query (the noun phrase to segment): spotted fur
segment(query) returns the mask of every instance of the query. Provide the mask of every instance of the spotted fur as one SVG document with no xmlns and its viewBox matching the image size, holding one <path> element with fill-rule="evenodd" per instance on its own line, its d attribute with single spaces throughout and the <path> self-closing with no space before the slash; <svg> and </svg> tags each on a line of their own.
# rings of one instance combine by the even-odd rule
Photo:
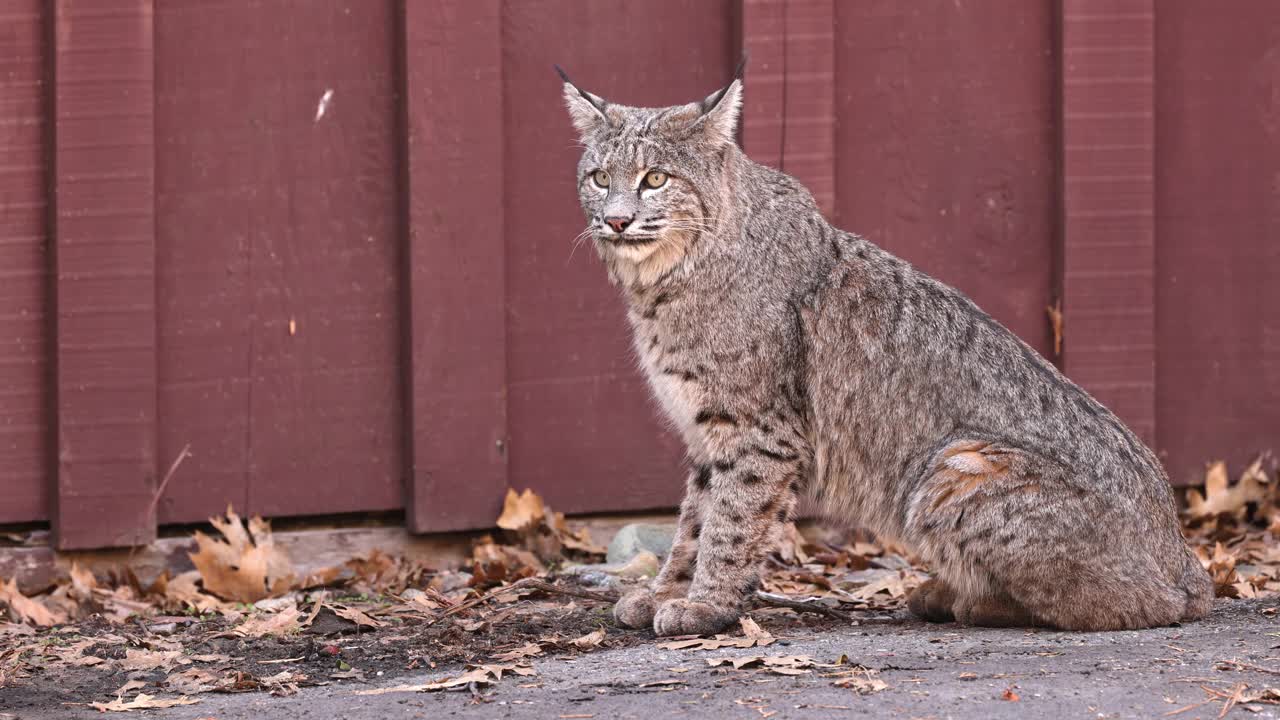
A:
<svg viewBox="0 0 1280 720">
<path fill-rule="evenodd" d="M 750 161 L 733 142 L 743 87 L 740 79 L 702 101 L 666 108 L 621 107 L 577 88 L 565 79 L 564 96 L 584 147 L 578 170 L 578 191 L 593 243 L 625 301 L 639 362 L 669 421 L 684 439 L 692 466 L 673 550 L 652 589 L 627 596 L 614 609 L 620 623 L 652 627 L 661 635 L 716 632 L 734 621 L 758 580 L 760 564 L 802 498 L 832 520 L 865 527 L 911 547 L 933 566 L 936 578 L 910 599 L 913 610 L 927 619 L 994 625 L 1042 625 L 1068 629 L 1138 628 L 1197 618 L 1208 612 L 1212 594 L 1209 578 L 1182 539 L 1166 477 L 1156 457 L 1114 415 L 961 294 L 860 237 L 831 226 L 796 179 Z M 654 169 L 666 174 L 660 190 L 642 185 Z"/>
</svg>

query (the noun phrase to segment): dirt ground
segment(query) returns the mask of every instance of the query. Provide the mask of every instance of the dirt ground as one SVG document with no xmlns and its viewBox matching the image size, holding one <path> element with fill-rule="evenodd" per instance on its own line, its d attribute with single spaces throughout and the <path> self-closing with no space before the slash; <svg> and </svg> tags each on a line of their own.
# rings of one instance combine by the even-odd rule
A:
<svg viewBox="0 0 1280 720">
<path fill-rule="evenodd" d="M 1280 717 L 1280 474 L 1261 458 L 1231 482 L 1224 464 L 1210 466 L 1203 487 L 1187 491 L 1183 530 L 1214 582 L 1218 603 L 1211 618 L 1182 627 L 1094 634 L 929 626 L 906 615 L 906 595 L 927 577 L 927 569 L 907 551 L 859 533 L 793 525 L 764 569 L 757 608 L 729 633 L 709 638 L 663 638 L 615 626 L 611 601 L 657 572 L 659 550 L 636 550 L 610 566 L 604 549 L 531 492 L 509 492 L 495 534 L 475 537 L 470 558 L 460 567 L 433 568 L 418 559 L 371 550 L 331 565 L 299 566 L 277 543 L 267 522 L 228 513 L 209 521 L 220 537 L 194 532 L 190 568 L 143 579 L 128 566 L 97 573 L 72 564 L 65 576 L 27 596 L 10 580 L 0 579 L 0 601 L 11 621 L 0 621 L 0 719 L 89 717 L 106 711 L 169 718 L 557 717 L 832 717 L 850 713 L 907 718 L 1070 717 Z"/>
<path fill-rule="evenodd" d="M 327 685 L 301 686 L 296 694 L 278 698 L 263 692 L 200 694 L 196 705 L 146 711 L 144 716 L 171 719 L 437 718 L 630 718 L 634 717 L 817 718 L 859 715 L 908 718 L 1066 718 L 1237 717 L 1280 718 L 1280 705 L 1257 702 L 1230 703 L 1232 697 L 1249 701 L 1280 685 L 1280 613 L 1275 600 L 1221 600 L 1209 619 L 1184 626 L 1115 633 L 1069 633 L 1041 630 L 990 630 L 921 623 L 901 612 L 866 616 L 856 626 L 769 610 L 754 612 L 762 627 L 778 639 L 765 648 L 665 649 L 650 633 L 619 630 L 608 619 L 608 605 L 590 601 L 550 602 L 516 631 L 499 622 L 452 639 L 431 628 L 404 627 L 328 638 L 304 635 L 267 644 L 214 637 L 196 651 L 234 654 L 246 670 L 271 660 L 303 658 L 285 665 Z M 80 704 L 94 696 L 105 700 L 126 678 L 64 672 L 60 676 L 34 677 L 3 690 L 0 711 L 14 718 L 86 718 L 100 713 Z M 598 627 L 606 629 L 603 642 L 590 650 L 554 646 L 521 661 L 529 666 L 526 676 L 508 674 L 492 684 L 473 684 L 442 692 L 389 692 L 367 696 L 356 693 L 458 676 L 465 661 L 490 656 L 532 637 L 572 637 Z M 756 656 L 810 658 L 817 667 L 782 676 L 753 665 L 710 667 L 707 659 Z M 340 662 L 364 674 L 362 678 L 328 679 Z M 849 676 L 879 680 L 840 687 Z M 341 652 L 335 657 L 322 652 L 331 641 Z"/>
</svg>

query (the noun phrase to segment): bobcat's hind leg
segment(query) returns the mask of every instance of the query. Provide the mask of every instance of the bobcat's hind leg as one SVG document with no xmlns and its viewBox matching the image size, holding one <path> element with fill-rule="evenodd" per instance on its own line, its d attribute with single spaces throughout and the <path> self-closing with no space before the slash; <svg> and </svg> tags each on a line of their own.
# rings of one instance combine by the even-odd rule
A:
<svg viewBox="0 0 1280 720">
<path fill-rule="evenodd" d="M 964 625 L 987 627 L 1031 627 L 1039 624 L 1030 612 L 1014 599 L 1003 593 L 984 594 L 975 598 L 959 598 L 954 607 L 955 620 Z"/>
<path fill-rule="evenodd" d="M 701 530 L 701 506 L 706 494 L 700 489 L 696 472 L 689 478 L 671 550 L 661 570 L 650 587 L 639 588 L 625 595 L 615 604 L 614 613 L 615 620 L 622 626 L 635 629 L 652 627 L 659 604 L 672 599 L 682 597 L 687 593 L 697 560 L 698 540 Z"/>
<path fill-rule="evenodd" d="M 912 613 L 926 622 L 941 623 L 951 622 L 955 620 L 954 607 L 956 600 L 955 591 L 941 579 L 932 578 L 911 591 L 907 599 L 908 607 Z"/>
<path fill-rule="evenodd" d="M 960 441 L 949 444 L 936 455 L 929 473 L 912 498 L 908 522 L 909 539 L 957 591 L 953 611 L 959 623 L 988 626 L 1038 626 L 1087 631 L 1147 628 L 1170 624 L 1188 615 L 1199 595 L 1183 588 L 1189 584 L 1187 558 L 1188 552 L 1171 513 L 1167 527 L 1149 524 L 1165 507 L 1153 511 L 1115 503 L 1113 499 L 1090 491 L 1088 483 L 1075 479 L 1074 470 L 1022 449 L 983 441 Z"/>
</svg>

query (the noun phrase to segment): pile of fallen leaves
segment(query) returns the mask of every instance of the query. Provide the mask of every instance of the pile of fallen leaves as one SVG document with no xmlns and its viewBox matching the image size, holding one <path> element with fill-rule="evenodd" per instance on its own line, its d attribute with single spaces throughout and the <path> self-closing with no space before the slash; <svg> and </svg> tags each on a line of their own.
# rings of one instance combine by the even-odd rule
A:
<svg viewBox="0 0 1280 720">
<path fill-rule="evenodd" d="M 0 579 L 0 607 L 12 622 L 0 622 L 0 687 L 68 669 L 102 674 L 106 701 L 88 703 L 103 711 L 127 711 L 197 702 L 200 693 L 259 691 L 290 695 L 302 686 L 342 681 L 363 682 L 381 666 L 409 670 L 447 664 L 464 668 L 450 678 L 376 691 L 477 690 L 508 677 L 527 680 L 536 673 L 529 660 L 545 654 L 590 652 L 597 648 L 652 641 L 647 634 L 615 628 L 608 604 L 657 569 L 652 554 L 622 567 L 601 566 L 605 550 L 530 491 L 508 493 L 495 533 L 477 538 L 468 561 L 458 568 L 436 568 L 376 551 L 315 572 L 299 573 L 261 518 L 242 519 L 232 510 L 210 521 L 215 533 L 194 532 L 190 571 L 142 580 L 127 566 L 98 577 L 76 565 L 59 584 L 33 596 L 23 595 L 13 579 Z M 861 533 L 834 533 L 815 526 L 791 527 L 764 574 L 753 615 L 772 627 L 812 620 L 845 622 L 874 613 L 901 611 L 908 593 L 928 576 L 909 553 Z M 1209 466 L 1204 486 L 1187 491 L 1183 516 L 1187 537 L 1213 577 L 1219 596 L 1238 598 L 1280 597 L 1280 482 L 1273 459 L 1263 456 L 1232 480 L 1223 462 Z M 886 688 L 874 671 L 843 658 L 823 659 L 761 652 L 776 639 L 748 616 L 735 634 L 662 640 L 661 649 L 691 652 L 729 648 L 753 653 L 707 659 L 707 671 L 790 675 L 816 673 L 860 694 Z M 259 652 L 263 647 L 277 648 L 282 657 Z"/>
<path fill-rule="evenodd" d="M 364 681 L 364 673 L 343 661 L 354 648 L 339 641 L 350 633 L 380 633 L 379 646 L 411 645 L 409 636 L 393 634 L 398 630 L 439 630 L 423 639 L 443 652 L 446 640 L 483 652 L 490 645 L 458 633 L 484 634 L 520 606 L 526 615 L 565 608 L 559 603 L 531 603 L 524 600 L 540 591 L 529 583 L 546 576 L 551 563 L 603 560 L 604 550 L 593 543 L 585 530 L 570 528 L 563 515 L 550 510 L 528 490 L 522 495 L 511 493 L 498 524 L 501 533 L 477 538 L 470 561 L 460 568 L 437 569 L 377 550 L 310 574 L 301 574 L 272 536 L 270 524 L 260 518 L 243 519 L 232 510 L 210 521 L 217 535 L 195 532 L 190 571 L 142 581 L 127 566 L 100 578 L 74 564 L 66 580 L 35 596 L 23 595 L 14 580 L 0 581 L 0 606 L 12 622 L 0 622 L 0 687 L 54 669 L 79 668 L 128 679 L 114 691 L 112 701 L 89 703 L 98 710 L 123 712 L 191 703 L 198 693 L 256 691 L 291 694 L 300 686 L 340 680 Z M 524 672 L 518 660 L 552 649 L 583 652 L 601 645 L 606 634 L 599 627 L 568 637 L 545 632 L 495 656 L 499 662 L 478 665 L 462 684 L 483 683 L 478 672 L 491 679 Z M 246 667 L 246 658 L 204 651 L 208 646 L 237 647 L 268 640 L 306 648 L 306 656 L 251 661 L 264 667 Z M 327 670 L 321 678 L 291 668 L 318 657 Z M 434 666 L 433 653 L 417 649 L 408 664 Z M 537 622 L 520 625 L 521 629 L 545 627 Z"/>
<path fill-rule="evenodd" d="M 871 610 L 892 611 L 902 607 L 909 592 L 929 577 L 918 561 L 900 548 L 884 543 L 878 543 L 865 533 L 844 534 L 831 532 L 817 526 L 798 527 L 791 525 L 777 554 L 763 580 L 763 599 L 779 601 L 785 598 L 808 603 L 813 607 L 827 607 L 842 612 L 850 610 L 863 611 Z"/>
<path fill-rule="evenodd" d="M 1280 480 L 1275 459 L 1269 455 L 1263 455 L 1247 466 L 1232 483 L 1225 462 L 1215 462 L 1208 467 L 1203 488 L 1188 489 L 1183 514 L 1185 532 L 1201 561 L 1212 575 L 1218 597 L 1245 598 L 1280 597 Z"/>
</svg>

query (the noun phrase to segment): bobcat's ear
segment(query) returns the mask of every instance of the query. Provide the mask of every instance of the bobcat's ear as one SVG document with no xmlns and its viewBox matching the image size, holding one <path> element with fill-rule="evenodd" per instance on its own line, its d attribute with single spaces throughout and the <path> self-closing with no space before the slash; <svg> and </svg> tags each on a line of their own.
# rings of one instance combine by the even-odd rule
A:
<svg viewBox="0 0 1280 720">
<path fill-rule="evenodd" d="M 584 91 L 572 83 L 565 72 L 557 65 L 553 65 L 563 81 L 563 94 L 572 123 L 584 140 L 609 123 L 604 111 L 608 104 L 603 98 Z"/>
<path fill-rule="evenodd" d="M 702 116 L 697 123 L 702 128 L 711 142 L 716 145 L 730 144 L 734 142 L 741 108 L 743 83 L 742 79 L 747 59 L 745 54 L 735 70 L 733 81 L 728 85 L 707 97 L 701 104 Z"/>
</svg>

